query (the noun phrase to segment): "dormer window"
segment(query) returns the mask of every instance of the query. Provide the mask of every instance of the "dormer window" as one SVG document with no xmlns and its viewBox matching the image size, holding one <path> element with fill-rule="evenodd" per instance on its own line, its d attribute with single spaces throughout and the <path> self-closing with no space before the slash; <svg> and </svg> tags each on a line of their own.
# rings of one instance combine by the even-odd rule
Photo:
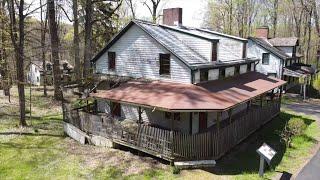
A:
<svg viewBox="0 0 320 180">
<path fill-rule="evenodd" d="M 108 52 L 108 66 L 109 70 L 113 71 L 114 69 L 115 71 L 115 61 L 116 53 L 114 52 Z"/>
<path fill-rule="evenodd" d="M 269 65 L 269 61 L 270 55 L 269 53 L 263 53 L 262 56 L 262 64 L 265 65 Z"/>
<path fill-rule="evenodd" d="M 217 61 L 217 43 L 215 42 L 213 43 L 212 44 L 212 59 L 210 60 L 214 61 Z"/>
<path fill-rule="evenodd" d="M 160 54 L 160 65 L 159 74 L 162 75 L 170 75 L 170 54 Z"/>
</svg>

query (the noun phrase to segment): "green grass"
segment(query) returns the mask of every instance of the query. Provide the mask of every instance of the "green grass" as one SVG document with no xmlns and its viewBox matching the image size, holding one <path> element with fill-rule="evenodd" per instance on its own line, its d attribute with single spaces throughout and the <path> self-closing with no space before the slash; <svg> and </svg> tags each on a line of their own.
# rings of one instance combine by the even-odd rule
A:
<svg viewBox="0 0 320 180">
<path fill-rule="evenodd" d="M 233 161 L 221 159 L 220 165 L 218 160 L 218 168 L 221 174 L 230 175 L 235 179 L 259 179 L 258 173 L 259 163 L 259 157 L 256 151 L 262 144 L 264 142 L 268 144 L 276 150 L 277 154 L 271 162 L 271 166 L 266 169 L 265 178 L 272 178 L 278 172 L 287 172 L 294 174 L 306 160 L 310 156 L 310 152 L 314 146 L 320 139 L 320 133 L 319 128 L 315 121 L 306 116 L 301 116 L 288 111 L 286 112 L 282 112 L 279 117 L 278 117 L 268 124 L 247 142 L 247 147 L 236 152 L 231 155 Z M 294 117 L 302 118 L 307 126 L 307 128 L 302 135 L 294 137 L 292 143 L 293 147 L 287 149 L 285 146 L 280 140 L 280 132 L 284 127 L 286 122 Z"/>
<path fill-rule="evenodd" d="M 8 104 L 3 96 L 0 96 L 0 179 L 117 179 L 200 179 L 258 179 L 259 156 L 257 155 L 256 150 L 264 141 L 271 146 L 278 152 L 271 164 L 273 167 L 266 170 L 266 178 L 271 178 L 275 176 L 276 171 L 294 173 L 311 156 L 310 152 L 314 146 L 320 139 L 320 132 L 316 122 L 309 117 L 297 115 L 290 111 L 283 112 L 276 119 L 269 123 L 262 129 L 243 143 L 240 147 L 236 147 L 232 152 L 225 157 L 217 161 L 217 167 L 212 169 L 198 170 L 183 170 L 180 174 L 176 175 L 172 174 L 172 168 L 165 164 L 161 169 L 158 162 L 150 162 L 146 163 L 144 159 L 120 150 L 113 150 L 85 145 L 81 145 L 64 136 L 63 131 L 61 109 L 55 101 L 50 98 L 42 97 L 42 92 L 34 92 L 35 96 L 32 101 L 32 118 L 28 120 L 29 127 L 22 129 L 18 127 L 18 118 L 17 95 L 13 93 L 13 104 Z M 279 133 L 283 128 L 288 120 L 293 117 L 303 118 L 307 128 L 303 134 L 293 138 L 292 148 L 286 148 L 280 141 Z M 133 167 L 141 170 L 130 173 Z M 113 158 L 117 158 L 113 161 L 109 161 Z"/>
</svg>

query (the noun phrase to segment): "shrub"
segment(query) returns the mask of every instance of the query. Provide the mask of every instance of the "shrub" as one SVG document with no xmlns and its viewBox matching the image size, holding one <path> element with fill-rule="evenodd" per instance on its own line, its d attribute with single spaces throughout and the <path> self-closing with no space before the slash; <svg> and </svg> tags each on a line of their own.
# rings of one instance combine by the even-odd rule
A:
<svg viewBox="0 0 320 180">
<path fill-rule="evenodd" d="M 288 127 L 291 132 L 293 136 L 300 135 L 302 134 L 307 127 L 308 126 L 304 123 L 303 119 L 299 118 L 291 118 L 288 123 Z"/>
<path fill-rule="evenodd" d="M 281 133 L 280 134 L 281 140 L 285 143 L 286 147 L 291 147 L 291 144 L 293 136 L 295 136 L 302 135 L 305 130 L 307 127 L 303 119 L 299 118 L 291 118 L 285 126 Z"/>
</svg>

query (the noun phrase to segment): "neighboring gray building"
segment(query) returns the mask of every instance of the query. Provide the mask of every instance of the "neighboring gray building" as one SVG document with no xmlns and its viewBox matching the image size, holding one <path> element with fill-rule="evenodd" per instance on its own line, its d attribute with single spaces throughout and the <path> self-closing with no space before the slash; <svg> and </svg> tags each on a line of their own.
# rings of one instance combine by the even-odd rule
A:
<svg viewBox="0 0 320 180">
<path fill-rule="evenodd" d="M 299 44 L 299 40 L 295 37 L 291 37 L 279 38 L 280 37 L 272 38 L 268 38 L 269 30 L 267 27 L 262 27 L 257 29 L 256 33 L 256 37 L 248 37 L 248 57 L 252 57 L 259 58 L 260 60 L 255 69 L 259 72 L 282 79 L 288 82 L 286 89 L 288 89 L 298 84 L 299 82 L 299 77 L 306 77 L 313 74 L 314 72 L 310 65 L 305 64 L 301 63 L 302 55 L 297 52 Z"/>
</svg>

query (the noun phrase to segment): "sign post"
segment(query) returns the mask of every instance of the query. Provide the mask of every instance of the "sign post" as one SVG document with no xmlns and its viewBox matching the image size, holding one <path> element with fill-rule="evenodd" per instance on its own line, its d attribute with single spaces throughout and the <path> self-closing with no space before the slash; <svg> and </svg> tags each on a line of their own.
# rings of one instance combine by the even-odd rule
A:
<svg viewBox="0 0 320 180">
<path fill-rule="evenodd" d="M 277 152 L 268 145 L 266 143 L 262 143 L 264 144 L 258 149 L 257 150 L 256 152 L 260 155 L 260 159 L 259 176 L 262 177 L 263 177 L 264 172 L 264 168 L 265 160 L 270 166 L 270 163 L 272 159 Z"/>
</svg>

